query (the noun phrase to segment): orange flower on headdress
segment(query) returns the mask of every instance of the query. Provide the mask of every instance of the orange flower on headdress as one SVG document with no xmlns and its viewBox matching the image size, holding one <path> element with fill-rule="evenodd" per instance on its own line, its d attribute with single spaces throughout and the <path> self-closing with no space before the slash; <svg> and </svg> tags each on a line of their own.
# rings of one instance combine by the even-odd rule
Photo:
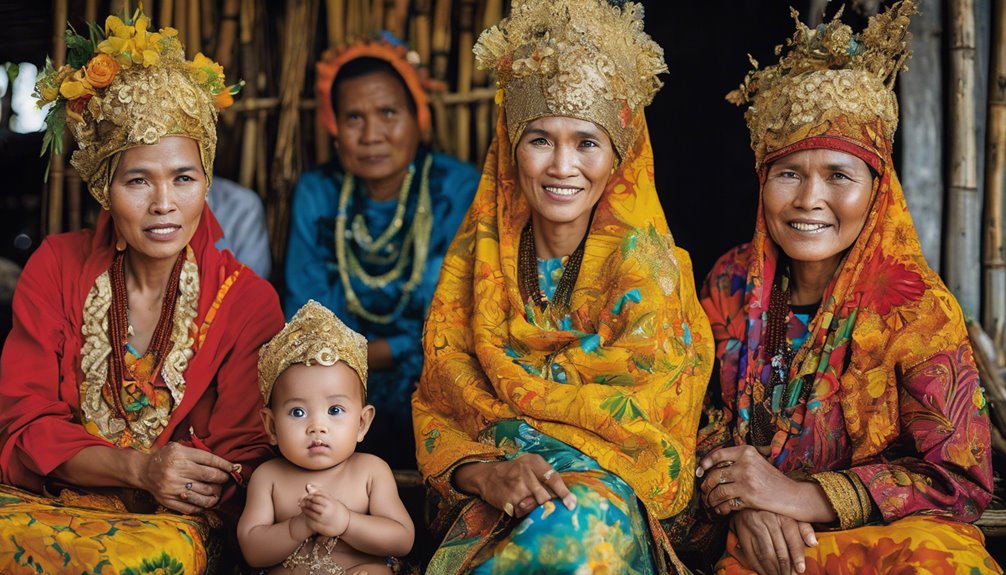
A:
<svg viewBox="0 0 1006 575">
<path fill-rule="evenodd" d="M 74 121 L 83 122 L 82 113 L 92 96 L 91 94 L 86 94 L 81 97 L 68 101 L 66 107 L 67 117 Z"/>
<path fill-rule="evenodd" d="M 97 88 L 103 88 L 108 86 L 114 79 L 120 68 L 119 63 L 113 58 L 107 54 L 103 53 L 99 53 L 93 57 L 84 69 L 86 78 L 92 87 Z"/>
<path fill-rule="evenodd" d="M 75 100 L 85 95 L 93 96 L 95 93 L 94 88 L 85 76 L 83 70 L 76 70 L 69 79 L 63 81 L 59 89 L 59 93 L 68 100 Z"/>
</svg>

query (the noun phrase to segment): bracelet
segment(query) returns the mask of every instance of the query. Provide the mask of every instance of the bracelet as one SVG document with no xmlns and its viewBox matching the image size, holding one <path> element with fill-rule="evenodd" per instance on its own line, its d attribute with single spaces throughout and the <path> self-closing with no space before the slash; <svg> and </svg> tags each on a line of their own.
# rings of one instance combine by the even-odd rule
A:
<svg viewBox="0 0 1006 575">
<path fill-rule="evenodd" d="M 821 486 L 838 517 L 840 530 L 845 530 L 864 525 L 866 518 L 863 514 L 860 498 L 855 488 L 851 482 L 844 474 L 836 472 L 824 472 L 811 475 L 811 478 Z"/>
<path fill-rule="evenodd" d="M 872 499 L 865 485 L 858 475 L 849 470 L 846 470 L 841 472 L 853 486 L 859 500 L 863 520 L 862 524 L 868 523 L 872 514 L 873 506 Z"/>
</svg>

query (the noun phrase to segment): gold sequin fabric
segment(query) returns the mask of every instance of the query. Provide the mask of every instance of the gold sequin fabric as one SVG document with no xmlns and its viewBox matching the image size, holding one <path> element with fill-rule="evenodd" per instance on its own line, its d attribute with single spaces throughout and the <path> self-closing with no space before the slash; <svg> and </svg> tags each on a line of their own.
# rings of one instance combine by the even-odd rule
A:
<svg viewBox="0 0 1006 575">
<path fill-rule="evenodd" d="M 85 301 L 83 330 L 84 342 L 81 351 L 81 369 L 84 375 L 80 385 L 81 408 L 84 427 L 92 434 L 114 443 L 147 451 L 152 447 L 169 420 L 172 412 L 182 401 L 186 386 L 184 373 L 193 354 L 195 323 L 200 289 L 198 268 L 192 248 L 186 248 L 187 252 L 179 280 L 178 299 L 174 314 L 171 338 L 172 346 L 161 368 L 161 376 L 171 396 L 171 401 L 157 406 L 146 406 L 136 413 L 136 418 L 126 421 L 119 417 L 102 392 L 108 379 L 109 359 L 112 349 L 108 333 L 109 310 L 112 303 L 112 291 L 108 270 L 98 276 Z"/>
<path fill-rule="evenodd" d="M 571 117 L 593 122 L 607 131 L 620 158 L 624 159 L 641 132 L 635 113 L 650 103 L 662 84 L 656 75 L 667 71 L 662 49 L 643 30 L 643 8 L 638 3 L 626 2 L 620 9 L 604 0 L 513 0 L 510 16 L 482 33 L 474 49 L 478 68 L 494 71 L 503 96 L 502 102 L 510 141 L 516 145 L 526 125 L 537 118 L 549 116 Z"/>
<path fill-rule="evenodd" d="M 857 35 L 841 19 L 841 9 L 830 22 L 812 29 L 800 22 L 798 12 L 791 10 L 797 29 L 786 44 L 787 52 L 777 64 L 760 69 L 757 61 L 750 59 L 755 69 L 748 73 L 740 87 L 727 95 L 727 100 L 740 106 L 749 105 L 745 117 L 751 133 L 751 145 L 755 152 L 756 167 L 760 167 L 771 153 L 795 142 L 815 135 L 812 131 L 839 120 L 852 124 L 876 126 L 880 133 L 868 138 L 880 146 L 892 143 L 898 120 L 898 107 L 893 88 L 896 77 L 910 57 L 911 35 L 908 31 L 910 17 L 917 11 L 915 0 L 904 0 L 895 4 L 884 13 L 871 18 L 867 28 Z M 870 150 L 882 157 L 886 149 Z M 782 54 L 784 46 L 777 46 L 776 55 Z"/>
<path fill-rule="evenodd" d="M 268 406 L 275 381 L 289 366 L 296 364 L 332 366 L 339 361 L 345 361 L 359 376 L 365 388 L 367 380 L 367 342 L 366 338 L 345 325 L 336 315 L 315 300 L 309 300 L 294 316 L 288 324 L 261 349 L 258 363 L 259 385 L 266 405 Z"/>
</svg>

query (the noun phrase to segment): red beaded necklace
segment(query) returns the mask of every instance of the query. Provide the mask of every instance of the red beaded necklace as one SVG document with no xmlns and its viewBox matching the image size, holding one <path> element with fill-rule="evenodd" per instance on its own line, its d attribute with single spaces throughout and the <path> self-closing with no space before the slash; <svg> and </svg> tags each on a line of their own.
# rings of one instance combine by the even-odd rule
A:
<svg viewBox="0 0 1006 575">
<path fill-rule="evenodd" d="M 770 372 L 768 385 L 763 385 L 760 378 L 756 378 L 755 384 L 756 388 L 761 387 L 762 399 L 754 403 L 751 415 L 750 438 L 753 445 L 758 446 L 770 445 L 776 430 L 774 419 L 776 411 L 773 407 L 773 398 L 779 386 L 787 387 L 792 359 L 794 354 L 787 338 L 788 329 L 791 312 L 789 305 L 791 291 L 790 280 L 783 274 L 773 283 L 766 321 L 765 337 L 762 347 L 765 358 L 770 364 Z"/>
<path fill-rule="evenodd" d="M 154 368 L 150 373 L 150 381 L 136 382 L 125 362 L 125 348 L 128 343 L 128 297 L 125 274 L 125 251 L 117 251 L 109 271 L 112 294 L 109 322 L 109 340 L 112 348 L 109 360 L 109 370 L 106 390 L 119 417 L 128 421 L 127 410 L 123 404 L 121 394 L 125 382 L 136 383 L 143 387 L 148 387 L 157 377 L 169 350 L 180 277 L 186 254 L 184 249 L 177 258 L 168 280 L 162 304 L 160 316 L 146 354 L 153 357 Z"/>
</svg>

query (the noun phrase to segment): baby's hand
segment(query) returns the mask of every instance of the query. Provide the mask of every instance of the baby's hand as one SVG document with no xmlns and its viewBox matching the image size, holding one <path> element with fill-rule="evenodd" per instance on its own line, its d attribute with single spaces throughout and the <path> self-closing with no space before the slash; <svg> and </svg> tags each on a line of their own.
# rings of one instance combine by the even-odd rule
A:
<svg viewBox="0 0 1006 575">
<path fill-rule="evenodd" d="M 342 502 L 323 491 L 317 490 L 311 483 L 306 486 L 307 493 L 302 499 L 300 504 L 309 527 L 315 532 L 327 537 L 335 537 L 342 536 L 348 528 L 350 521 L 350 511 Z"/>
</svg>

